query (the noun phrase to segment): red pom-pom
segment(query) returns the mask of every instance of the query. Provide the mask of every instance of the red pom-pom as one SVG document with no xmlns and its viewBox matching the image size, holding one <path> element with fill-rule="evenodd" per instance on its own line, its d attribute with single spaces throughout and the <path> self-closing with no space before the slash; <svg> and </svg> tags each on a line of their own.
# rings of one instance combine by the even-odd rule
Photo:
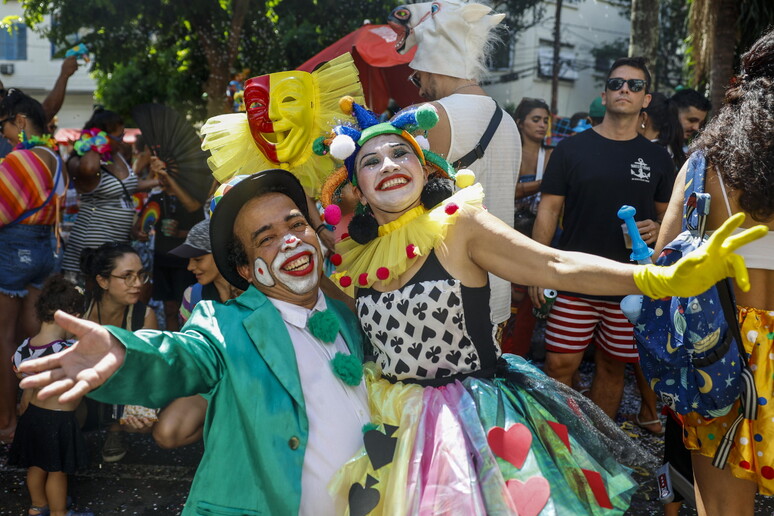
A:
<svg viewBox="0 0 774 516">
<path fill-rule="evenodd" d="M 345 288 L 349 287 L 352 283 L 352 281 L 351 277 L 347 276 L 342 276 L 339 280 L 339 284 L 344 288 Z"/>
<path fill-rule="evenodd" d="M 449 215 L 453 215 L 455 213 L 459 210 L 459 206 L 457 204 L 453 203 L 449 203 L 445 208 L 445 213 Z"/>
<path fill-rule="evenodd" d="M 358 281 L 361 286 L 366 286 L 368 283 L 368 273 L 363 273 L 359 275 L 358 280 Z"/>
<path fill-rule="evenodd" d="M 408 258 L 411 259 L 415 258 L 417 255 L 417 249 L 415 245 L 413 244 L 409 244 L 406 248 L 406 253 Z"/>
<path fill-rule="evenodd" d="M 381 280 L 385 280 L 389 278 L 390 272 L 388 268 L 384 267 L 381 267 L 377 269 L 376 274 L 378 279 Z"/>
<path fill-rule="evenodd" d="M 324 218 L 326 223 L 334 226 L 338 224 L 341 220 L 342 216 L 340 207 L 336 205 L 332 204 L 326 207 L 324 211 Z"/>
<path fill-rule="evenodd" d="M 332 255 L 331 254 L 330 261 L 334 266 L 338 267 L 342 262 L 342 257 L 340 254 L 336 253 Z"/>
<path fill-rule="evenodd" d="M 348 238 L 349 238 L 349 233 L 343 233 L 341 236 L 341 238 L 342 240 Z"/>
</svg>

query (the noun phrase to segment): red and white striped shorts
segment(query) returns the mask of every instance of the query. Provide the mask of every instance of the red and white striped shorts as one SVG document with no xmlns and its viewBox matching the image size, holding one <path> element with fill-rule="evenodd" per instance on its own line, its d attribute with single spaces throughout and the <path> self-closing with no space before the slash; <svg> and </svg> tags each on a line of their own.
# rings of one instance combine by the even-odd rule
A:
<svg viewBox="0 0 774 516">
<path fill-rule="evenodd" d="M 633 334 L 633 327 L 620 309 L 619 303 L 607 301 L 567 296 L 559 294 L 548 316 L 545 336 L 546 350 L 559 353 L 576 353 L 585 351 L 593 338 L 596 345 L 613 357 L 622 362 L 638 362 L 639 356 Z"/>
</svg>

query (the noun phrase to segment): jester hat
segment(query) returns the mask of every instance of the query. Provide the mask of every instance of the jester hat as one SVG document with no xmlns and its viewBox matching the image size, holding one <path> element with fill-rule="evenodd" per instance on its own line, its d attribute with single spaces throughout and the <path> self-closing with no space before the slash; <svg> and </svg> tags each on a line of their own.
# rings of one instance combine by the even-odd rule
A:
<svg viewBox="0 0 774 516">
<path fill-rule="evenodd" d="M 315 137 L 336 123 L 340 123 L 344 116 L 338 106 L 339 99 L 346 94 L 362 102 L 363 96 L 356 66 L 348 53 L 329 61 L 312 73 L 296 70 L 275 73 L 252 78 L 246 81 L 244 93 L 246 112 L 220 115 L 209 119 L 202 128 L 203 141 L 202 148 L 212 153 L 208 163 L 216 180 L 225 184 L 232 176 L 249 174 L 266 169 L 283 169 L 294 173 L 310 196 L 317 196 L 322 182 L 336 165 L 330 156 L 319 156 L 312 153 L 311 144 Z"/>
<path fill-rule="evenodd" d="M 424 135 L 413 136 L 413 132 L 430 130 L 438 123 L 438 114 L 435 107 L 429 104 L 412 107 L 400 112 L 387 122 L 380 122 L 379 117 L 349 97 L 343 97 L 339 103 L 343 112 L 354 117 L 356 124 L 343 124 L 333 127 L 329 135 L 316 139 L 313 145 L 314 152 L 319 155 L 331 155 L 335 158 L 344 162 L 344 166 L 333 173 L 323 187 L 321 200 L 324 205 L 332 204 L 335 196 L 334 191 L 341 188 L 346 180 L 357 186 L 357 179 L 355 167 L 355 159 L 362 146 L 372 138 L 386 134 L 395 134 L 401 136 L 414 150 L 422 165 L 430 168 L 432 177 L 458 179 L 458 186 L 464 187 L 472 183 L 472 172 L 466 170 L 458 173 L 445 159 L 429 150 L 429 143 Z"/>
</svg>

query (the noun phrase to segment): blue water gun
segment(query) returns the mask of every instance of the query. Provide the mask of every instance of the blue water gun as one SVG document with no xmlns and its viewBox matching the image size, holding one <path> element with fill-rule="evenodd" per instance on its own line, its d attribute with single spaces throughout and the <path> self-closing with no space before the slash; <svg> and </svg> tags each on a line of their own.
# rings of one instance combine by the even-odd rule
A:
<svg viewBox="0 0 774 516">
<path fill-rule="evenodd" d="M 76 59 L 81 58 L 87 63 L 89 62 L 89 53 L 88 49 L 85 44 L 81 43 L 66 51 L 65 57 L 70 57 L 75 55 Z"/>
<path fill-rule="evenodd" d="M 619 218 L 623 220 L 626 226 L 628 234 L 632 242 L 632 252 L 629 258 L 639 264 L 648 264 L 652 263 L 650 258 L 654 251 L 644 242 L 636 225 L 634 218 L 636 210 L 633 206 L 624 205 L 619 210 L 617 214 Z M 636 324 L 642 309 L 642 295 L 630 295 L 623 298 L 620 304 L 621 310 L 627 317 L 632 324 Z"/>
</svg>

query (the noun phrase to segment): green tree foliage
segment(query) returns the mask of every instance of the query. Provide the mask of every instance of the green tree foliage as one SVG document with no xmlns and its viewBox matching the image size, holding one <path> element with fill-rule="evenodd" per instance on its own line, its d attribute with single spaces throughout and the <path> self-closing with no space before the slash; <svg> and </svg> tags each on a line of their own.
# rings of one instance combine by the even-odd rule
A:
<svg viewBox="0 0 774 516">
<path fill-rule="evenodd" d="M 252 76 L 296 67 L 330 44 L 362 25 L 365 20 L 385 24 L 388 13 L 402 0 L 88 0 L 20 0 L 25 11 L 24 22 L 64 48 L 81 41 L 89 47 L 98 84 L 97 96 L 105 106 L 128 116 L 133 105 L 153 101 L 167 104 L 199 120 L 226 110 L 225 91 L 232 74 L 247 68 Z M 494 5 L 497 10 L 508 13 L 507 23 L 511 32 L 522 29 L 534 16 L 540 0 L 504 0 Z M 45 15 L 51 15 L 55 23 L 43 25 Z M 81 34 L 77 41 L 72 40 L 75 33 Z"/>
</svg>

